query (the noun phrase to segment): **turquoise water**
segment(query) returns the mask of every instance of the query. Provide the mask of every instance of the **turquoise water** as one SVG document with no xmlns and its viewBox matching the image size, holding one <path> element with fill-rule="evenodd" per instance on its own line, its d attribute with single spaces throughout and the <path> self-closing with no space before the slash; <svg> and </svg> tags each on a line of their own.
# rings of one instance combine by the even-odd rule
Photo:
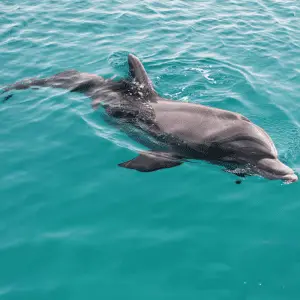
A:
<svg viewBox="0 0 300 300">
<path fill-rule="evenodd" d="M 73 299 L 173 299 L 240 299 L 255 300 L 300 299 L 300 224 L 299 183 L 286 185 L 256 177 L 249 178 L 241 185 L 234 185 L 235 177 L 205 163 L 187 165 L 148 174 L 118 168 L 117 164 L 132 158 L 138 145 L 121 133 L 105 124 L 98 112 L 93 112 L 89 99 L 81 95 L 47 88 L 38 90 L 17 91 L 11 100 L 0 106 L 0 179 L 0 299 Z M 105 77 L 124 76 L 127 72 L 126 56 L 131 51 L 142 60 L 157 90 L 161 96 L 208 105 L 240 112 L 265 129 L 272 137 L 282 160 L 299 173 L 300 169 L 300 1 L 267 0 L 143 1 L 49 0 L 39 1 L 1 0 L 0 5 L 0 40 L 1 86 L 31 76 L 47 76 L 69 69 L 95 73 Z"/>
</svg>

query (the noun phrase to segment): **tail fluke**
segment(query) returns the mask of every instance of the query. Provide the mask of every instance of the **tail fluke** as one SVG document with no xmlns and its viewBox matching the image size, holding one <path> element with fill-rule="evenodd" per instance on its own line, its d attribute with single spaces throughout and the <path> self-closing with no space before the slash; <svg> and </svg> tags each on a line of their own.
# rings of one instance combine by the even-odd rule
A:
<svg viewBox="0 0 300 300">
<path fill-rule="evenodd" d="M 10 94 L 6 96 L 5 96 L 3 100 L 1 101 L 4 103 L 10 99 L 13 95 L 14 94 Z M 2 93 L 4 93 L 3 91 Z"/>
<path fill-rule="evenodd" d="M 16 90 L 20 90 L 27 89 L 31 88 L 35 86 L 38 87 L 45 86 L 46 82 L 46 79 L 37 79 L 31 78 L 33 79 L 29 79 L 22 81 L 20 81 L 10 85 L 4 87 L 2 90 L 1 94 L 4 94 L 11 91 Z M 9 100 L 13 95 L 12 93 L 7 95 L 6 95 L 2 101 L 3 102 L 5 102 Z"/>
</svg>

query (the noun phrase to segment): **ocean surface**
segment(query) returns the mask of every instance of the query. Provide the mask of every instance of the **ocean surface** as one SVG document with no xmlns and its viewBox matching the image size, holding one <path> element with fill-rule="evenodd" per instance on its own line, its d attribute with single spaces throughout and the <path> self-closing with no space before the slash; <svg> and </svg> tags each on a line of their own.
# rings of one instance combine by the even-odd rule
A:
<svg viewBox="0 0 300 300">
<path fill-rule="evenodd" d="M 120 168 L 118 164 L 134 157 L 139 146 L 122 133 L 106 124 L 98 111 L 94 112 L 87 97 L 62 90 L 46 89 L 17 91 L 12 98 L 0 107 L 0 299 L 61 300 L 71 299 L 190 300 L 280 300 L 300 300 L 300 183 L 286 185 L 279 181 L 271 181 L 258 177 L 247 178 L 241 185 L 236 185 L 234 176 L 221 171 L 219 167 L 202 162 L 146 174 Z M 1 86 L 29 77 L 44 77 L 69 69 L 93 73 L 109 78 L 116 76 L 120 78 L 127 74 L 127 53 L 134 53 L 142 60 L 160 96 L 231 110 L 241 113 L 266 130 L 274 141 L 281 159 L 299 174 L 300 168 L 300 2 L 284 0 L 125 1 L 79 0 L 0 0 L 0 44 Z"/>
</svg>

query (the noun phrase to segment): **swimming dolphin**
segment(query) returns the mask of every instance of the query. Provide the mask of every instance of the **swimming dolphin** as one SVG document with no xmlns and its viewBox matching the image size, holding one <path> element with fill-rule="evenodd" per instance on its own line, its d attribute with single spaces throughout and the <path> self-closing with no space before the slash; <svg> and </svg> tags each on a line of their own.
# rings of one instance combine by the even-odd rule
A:
<svg viewBox="0 0 300 300">
<path fill-rule="evenodd" d="M 116 81 L 91 74 L 70 70 L 55 75 L 47 78 L 33 78 L 17 82 L 3 88 L 3 92 L 32 88 L 45 87 L 63 88 L 73 92 L 83 93 L 92 99 L 92 106 L 95 110 L 100 106 L 104 108 L 109 122 L 124 131 L 129 136 L 145 146 L 151 150 L 141 152 L 134 159 L 118 164 L 122 168 L 134 169 L 141 172 L 149 172 L 178 166 L 190 160 L 202 160 L 225 167 L 224 171 L 229 172 L 241 177 L 249 175 L 259 175 L 265 178 L 282 180 L 288 183 L 297 181 L 298 178 L 294 171 L 279 160 L 277 151 L 269 135 L 262 129 L 241 114 L 233 112 L 192 103 L 181 102 L 163 98 L 158 95 L 141 62 L 135 55 L 128 54 L 129 77 Z M 8 100 L 13 94 L 9 94 L 4 100 Z"/>
</svg>

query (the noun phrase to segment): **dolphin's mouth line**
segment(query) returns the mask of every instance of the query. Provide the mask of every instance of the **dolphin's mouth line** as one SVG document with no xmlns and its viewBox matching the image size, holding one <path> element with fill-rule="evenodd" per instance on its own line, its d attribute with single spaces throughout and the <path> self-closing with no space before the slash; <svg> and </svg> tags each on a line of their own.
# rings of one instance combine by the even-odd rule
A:
<svg viewBox="0 0 300 300">
<path fill-rule="evenodd" d="M 275 174 L 274 172 L 263 170 L 257 167 L 254 167 L 253 169 L 257 174 L 262 176 L 271 180 L 281 180 L 285 182 L 286 183 L 290 183 L 298 181 L 298 177 L 295 173 L 279 174 Z"/>
<path fill-rule="evenodd" d="M 295 174 L 291 174 L 284 176 L 282 180 L 286 183 L 289 184 L 295 182 L 299 181 L 298 180 L 298 176 Z"/>
<path fill-rule="evenodd" d="M 254 163 L 250 163 L 245 160 L 241 159 L 240 158 L 239 163 L 240 164 L 242 169 L 248 174 L 261 176 L 265 178 L 267 178 L 271 180 L 281 180 L 288 184 L 291 183 L 298 181 L 298 176 L 294 173 L 292 169 L 290 173 L 286 172 L 276 174 L 276 170 L 271 168 L 269 169 L 261 167 Z"/>
</svg>

